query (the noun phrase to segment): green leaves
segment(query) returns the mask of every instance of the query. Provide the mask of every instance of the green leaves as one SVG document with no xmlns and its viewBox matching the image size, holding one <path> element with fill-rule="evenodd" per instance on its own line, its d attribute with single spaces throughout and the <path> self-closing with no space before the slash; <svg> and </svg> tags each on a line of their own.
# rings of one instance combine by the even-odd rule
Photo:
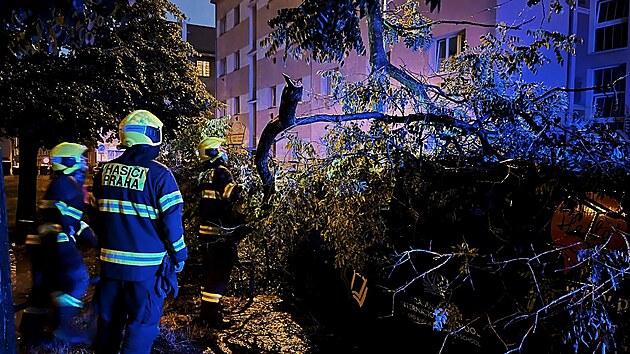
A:
<svg viewBox="0 0 630 354">
<path fill-rule="evenodd" d="M 40 128 L 42 143 L 46 146 L 52 146 L 62 140 L 80 140 L 86 143 L 98 142 L 102 133 L 116 129 L 119 121 L 130 111 L 139 107 L 153 111 L 164 123 L 167 136 L 173 136 L 172 132 L 189 123 L 191 118 L 211 112 L 216 104 L 198 78 L 189 58 L 195 52 L 189 44 L 182 41 L 179 27 L 174 23 L 166 21 L 166 12 L 178 12 L 172 3 L 164 0 L 146 0 L 131 6 L 127 4 L 116 4 L 124 9 L 125 16 L 96 17 L 86 16 L 86 27 L 74 24 L 74 31 L 86 30 L 85 34 L 76 34 L 89 41 L 94 45 L 64 46 L 65 50 L 59 53 L 36 50 L 32 54 L 18 59 L 6 51 L 0 66 L 0 107 L 5 113 L 1 129 L 4 134 L 15 135 L 20 126 L 31 124 Z M 54 19 L 56 25 L 69 30 L 70 23 L 64 16 Z M 12 31 L 10 27 L 3 33 L 24 34 L 21 30 Z M 86 6 L 104 6 L 104 3 L 88 2 Z M 92 37 L 87 37 L 87 27 L 91 28 Z M 16 41 L 9 44 L 18 45 L 22 42 Z"/>
<path fill-rule="evenodd" d="M 267 47 L 266 57 L 274 56 L 283 46 L 285 50 L 283 57 L 285 61 L 288 55 L 295 58 L 313 59 L 318 62 L 342 62 L 353 50 L 360 54 L 364 54 L 365 50 L 361 36 L 358 14 L 359 9 L 358 4 L 350 0 L 305 0 L 299 7 L 279 10 L 278 15 L 269 21 L 269 25 L 274 29 L 272 33 L 261 41 L 261 47 Z"/>
</svg>

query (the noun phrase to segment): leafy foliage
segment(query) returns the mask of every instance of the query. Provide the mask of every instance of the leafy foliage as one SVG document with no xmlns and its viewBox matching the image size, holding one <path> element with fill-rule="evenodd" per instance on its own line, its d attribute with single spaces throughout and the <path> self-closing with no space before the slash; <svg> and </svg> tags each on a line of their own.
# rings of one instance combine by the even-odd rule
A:
<svg viewBox="0 0 630 354">
<path fill-rule="evenodd" d="M 135 0 L 95 0 L 63 1 L 47 0 L 23 1 L 5 0 L 0 6 L 0 21 L 6 31 L 1 32 L 0 37 L 6 40 L 9 46 L 0 49 L 3 53 L 9 51 L 19 58 L 39 53 L 56 54 L 64 47 L 76 49 L 85 46 L 94 44 L 95 38 L 95 32 L 104 27 L 110 27 L 110 17 L 121 17 L 124 5 L 134 4 Z"/>
<path fill-rule="evenodd" d="M 312 57 L 317 62 L 340 62 L 353 51 L 362 54 L 366 52 L 360 35 L 358 5 L 363 2 L 350 0 L 334 1 L 320 1 L 306 0 L 299 7 L 279 10 L 278 16 L 269 21 L 270 26 L 276 28 L 270 37 L 266 37 L 260 44 L 268 49 L 265 56 L 272 56 L 285 44 L 284 56 L 299 57 L 304 56 L 307 61 Z"/>
<path fill-rule="evenodd" d="M 138 1 L 134 6 L 123 5 L 125 16 L 121 18 L 109 17 L 106 25 L 94 29 L 94 46 L 66 47 L 64 51 L 52 54 L 37 52 L 21 59 L 7 55 L 0 66 L 0 107 L 5 113 L 5 119 L 0 131 L 2 135 L 15 136 L 20 127 L 28 127 L 47 134 L 39 134 L 44 145 L 51 146 L 63 140 L 98 141 L 101 133 L 116 129 L 121 118 L 133 109 L 142 108 L 155 112 L 165 124 L 165 130 L 168 135 L 186 123 L 188 119 L 204 112 L 209 112 L 216 104 L 197 77 L 189 58 L 195 52 L 189 44 L 182 41 L 179 27 L 174 23 L 166 21 L 166 12 L 176 10 L 171 2 L 159 0 Z"/>
</svg>

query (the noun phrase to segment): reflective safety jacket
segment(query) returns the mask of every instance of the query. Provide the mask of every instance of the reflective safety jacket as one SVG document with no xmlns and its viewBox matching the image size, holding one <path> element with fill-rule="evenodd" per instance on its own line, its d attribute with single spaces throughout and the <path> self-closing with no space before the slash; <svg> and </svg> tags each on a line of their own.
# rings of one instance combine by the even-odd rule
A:
<svg viewBox="0 0 630 354">
<path fill-rule="evenodd" d="M 61 174 L 52 181 L 47 190 L 43 199 L 38 202 L 38 210 L 40 222 L 38 229 L 38 235 L 28 235 L 26 242 L 27 244 L 54 243 L 82 243 L 94 247 L 96 246 L 96 237 L 92 231 L 85 222 L 82 222 L 85 207 L 84 200 L 84 195 L 82 187 L 73 177 Z"/>
<path fill-rule="evenodd" d="M 61 174 L 52 181 L 43 199 L 38 202 L 38 207 L 40 222 L 38 229 L 38 235 L 28 235 L 27 244 L 34 245 L 40 242 L 42 262 L 40 265 L 42 274 L 36 274 L 39 270 L 34 270 L 34 276 L 33 287 L 43 286 L 47 296 L 51 296 L 55 305 L 61 307 L 73 307 L 78 308 L 83 306 L 82 298 L 87 292 L 89 284 L 89 273 L 77 244 L 97 247 L 97 240 L 93 231 L 82 219 L 84 215 L 84 194 L 82 186 L 74 177 Z M 37 279 L 40 275 L 46 279 Z"/>
<path fill-rule="evenodd" d="M 229 236 L 234 230 L 233 228 L 240 225 L 243 221 L 242 215 L 234 212 L 233 207 L 234 203 L 240 199 L 242 194 L 242 187 L 235 182 L 231 173 L 228 169 L 217 161 L 208 165 L 209 169 L 200 174 L 198 191 L 200 195 L 200 203 L 199 207 L 200 225 L 199 234 L 211 236 Z"/>
<path fill-rule="evenodd" d="M 92 192 L 98 203 L 99 213 L 97 230 L 101 244 L 101 267 L 102 275 L 111 278 L 129 281 L 140 281 L 155 275 L 168 254 L 174 264 L 187 259 L 187 249 L 184 242 L 182 220 L 183 200 L 174 176 L 166 166 L 153 160 L 159 155 L 159 146 L 135 145 L 127 150 L 119 157 L 105 164 L 95 177 Z"/>
</svg>

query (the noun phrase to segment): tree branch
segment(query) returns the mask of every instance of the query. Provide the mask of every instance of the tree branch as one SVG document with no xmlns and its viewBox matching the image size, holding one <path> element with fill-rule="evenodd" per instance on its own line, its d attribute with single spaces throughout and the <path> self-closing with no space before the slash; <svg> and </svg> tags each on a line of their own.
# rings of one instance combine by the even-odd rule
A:
<svg viewBox="0 0 630 354">
<path fill-rule="evenodd" d="M 372 66 L 372 72 L 382 70 L 387 74 L 409 89 L 426 102 L 430 101 L 424 84 L 406 72 L 393 65 L 388 61 L 384 46 L 384 42 L 382 34 L 383 30 L 383 20 L 381 4 L 379 1 L 372 1 L 366 5 L 367 9 L 367 15 L 368 33 L 370 56 L 370 63 Z"/>
<path fill-rule="evenodd" d="M 273 192 L 275 188 L 274 179 L 269 167 L 269 157 L 270 151 L 275 141 L 276 136 L 288 128 L 295 125 L 296 117 L 295 117 L 297 105 L 302 97 L 303 88 L 301 83 L 291 80 L 288 75 L 283 74 L 286 84 L 282 93 L 278 116 L 266 125 L 261 135 L 255 157 L 256 168 L 263 182 L 265 201 L 266 202 Z"/>
<path fill-rule="evenodd" d="M 360 120 L 373 120 L 393 124 L 406 124 L 412 122 L 422 122 L 440 125 L 461 130 L 466 134 L 473 134 L 478 137 L 485 151 L 501 159 L 500 155 L 494 151 L 482 132 L 474 126 L 450 116 L 430 113 L 418 113 L 399 116 L 395 116 L 379 112 L 368 112 L 336 115 L 326 114 L 319 114 L 300 117 L 296 117 L 296 108 L 302 94 L 303 87 L 298 83 L 290 79 L 288 75 L 284 74 L 286 85 L 282 94 L 278 117 L 267 124 L 261 135 L 255 157 L 255 163 L 264 187 L 264 202 L 268 201 L 275 188 L 274 177 L 269 168 L 269 162 L 270 152 L 279 134 L 289 129 L 318 122 L 339 123 Z"/>
</svg>

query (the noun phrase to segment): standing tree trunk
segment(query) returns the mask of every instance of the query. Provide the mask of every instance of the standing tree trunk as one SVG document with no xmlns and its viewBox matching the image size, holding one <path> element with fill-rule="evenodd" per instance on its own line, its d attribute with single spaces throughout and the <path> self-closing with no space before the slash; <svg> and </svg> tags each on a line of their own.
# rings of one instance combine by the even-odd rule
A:
<svg viewBox="0 0 630 354">
<path fill-rule="evenodd" d="M 0 199 L 0 352 L 10 354 L 16 353 L 16 349 L 15 322 L 11 278 L 10 273 L 9 250 L 8 227 L 6 203 L 6 197 L 3 170 L 3 166 L 0 164 Z"/>
<path fill-rule="evenodd" d="M 29 228 L 32 227 L 36 214 L 36 207 L 37 177 L 38 173 L 37 158 L 39 143 L 37 136 L 36 130 L 28 127 L 20 128 L 19 135 L 19 159 L 20 163 L 19 172 L 18 197 L 15 223 L 16 229 L 16 239 L 12 240 L 20 245 L 25 241 L 25 235 L 30 232 Z"/>
</svg>

